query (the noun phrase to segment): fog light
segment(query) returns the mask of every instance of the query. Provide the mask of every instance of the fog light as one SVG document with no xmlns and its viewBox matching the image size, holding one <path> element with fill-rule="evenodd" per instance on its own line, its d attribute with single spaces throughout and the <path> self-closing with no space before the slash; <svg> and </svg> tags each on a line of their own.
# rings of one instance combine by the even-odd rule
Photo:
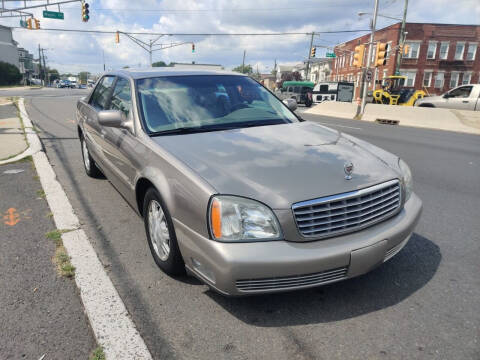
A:
<svg viewBox="0 0 480 360">
<path fill-rule="evenodd" d="M 207 280 L 212 283 L 215 284 L 215 276 L 212 270 L 211 270 L 197 260 L 193 258 L 191 258 L 192 263 L 194 270 Z"/>
</svg>

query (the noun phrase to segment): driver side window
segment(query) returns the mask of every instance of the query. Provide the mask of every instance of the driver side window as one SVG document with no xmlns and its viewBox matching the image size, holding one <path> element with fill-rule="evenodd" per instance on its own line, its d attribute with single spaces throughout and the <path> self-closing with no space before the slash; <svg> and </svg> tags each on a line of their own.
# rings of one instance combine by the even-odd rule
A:
<svg viewBox="0 0 480 360">
<path fill-rule="evenodd" d="M 472 86 L 464 86 L 453 90 L 448 93 L 450 98 L 468 98 L 470 95 L 472 88 Z"/>
<path fill-rule="evenodd" d="M 124 78 L 119 77 L 116 83 L 111 99 L 111 103 L 108 109 L 115 110 L 119 110 L 123 112 L 127 118 L 130 112 L 131 108 L 131 98 L 130 85 L 128 80 Z"/>
<path fill-rule="evenodd" d="M 100 111 L 106 109 L 112 87 L 114 80 L 114 76 L 105 76 L 99 83 L 95 89 L 90 99 L 89 104 L 93 106 L 96 109 Z"/>
</svg>

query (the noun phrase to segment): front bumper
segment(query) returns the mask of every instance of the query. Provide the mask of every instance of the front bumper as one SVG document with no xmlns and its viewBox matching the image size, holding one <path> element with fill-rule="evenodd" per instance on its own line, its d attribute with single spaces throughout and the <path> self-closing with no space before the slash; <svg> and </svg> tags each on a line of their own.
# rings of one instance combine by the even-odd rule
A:
<svg viewBox="0 0 480 360">
<path fill-rule="evenodd" d="M 389 219 L 358 232 L 322 240 L 307 242 L 274 241 L 247 243 L 222 243 L 206 238 L 190 229 L 177 220 L 173 220 L 180 249 L 188 270 L 220 293 L 237 296 L 293 290 L 317 286 L 361 275 L 373 269 L 399 252 L 407 242 L 420 216 L 422 209 L 422 201 L 413 193 L 400 212 Z"/>
</svg>

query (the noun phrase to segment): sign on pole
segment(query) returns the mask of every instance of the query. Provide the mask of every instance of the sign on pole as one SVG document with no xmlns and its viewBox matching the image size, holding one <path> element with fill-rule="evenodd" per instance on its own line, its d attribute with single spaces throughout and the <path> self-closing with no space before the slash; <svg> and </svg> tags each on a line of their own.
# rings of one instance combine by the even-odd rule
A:
<svg viewBox="0 0 480 360">
<path fill-rule="evenodd" d="M 326 53 L 326 57 L 333 58 L 337 57 L 336 56 L 336 54 L 334 53 Z"/>
<path fill-rule="evenodd" d="M 372 78 L 372 72 L 369 68 L 369 70 L 367 70 L 366 75 L 366 80 L 369 82 L 371 82 Z"/>
<path fill-rule="evenodd" d="M 45 10 L 43 12 L 43 17 L 46 18 L 57 19 L 64 20 L 64 13 L 62 12 L 57 12 Z"/>
</svg>

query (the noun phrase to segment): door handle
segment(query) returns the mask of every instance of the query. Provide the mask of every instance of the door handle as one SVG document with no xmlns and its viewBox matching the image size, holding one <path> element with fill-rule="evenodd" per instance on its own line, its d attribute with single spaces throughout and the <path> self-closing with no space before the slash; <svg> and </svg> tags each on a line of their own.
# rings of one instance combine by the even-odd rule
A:
<svg viewBox="0 0 480 360">
<path fill-rule="evenodd" d="M 462 103 L 469 103 L 469 101 L 467 100 L 463 100 Z"/>
</svg>

